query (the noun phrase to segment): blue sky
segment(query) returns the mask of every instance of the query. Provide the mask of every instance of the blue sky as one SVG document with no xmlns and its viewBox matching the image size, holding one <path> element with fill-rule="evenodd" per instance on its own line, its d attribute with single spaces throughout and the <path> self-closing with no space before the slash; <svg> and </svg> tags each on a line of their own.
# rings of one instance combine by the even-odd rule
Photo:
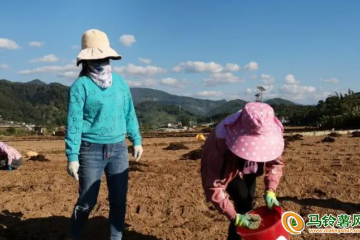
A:
<svg viewBox="0 0 360 240">
<path fill-rule="evenodd" d="M 81 46 L 81 36 L 86 30 L 94 28 L 104 31 L 108 35 L 112 47 L 124 58 L 120 61 L 112 61 L 113 70 L 126 78 L 132 87 L 148 87 L 163 90 L 174 94 L 213 99 L 254 99 L 256 85 L 263 85 L 268 89 L 265 98 L 282 97 L 301 103 L 314 103 L 337 91 L 342 92 L 350 88 L 355 91 L 360 91 L 360 2 L 349 0 L 286 1 L 282 0 L 267 1 L 217 0 L 176 1 L 166 0 L 104 0 L 100 2 L 91 0 L 33 1 L 12 0 L 3 2 L 1 6 L 2 12 L 0 16 L 0 78 L 21 82 L 26 82 L 37 78 L 47 82 L 59 82 L 68 86 L 75 80 L 79 70 L 74 63 Z"/>
</svg>

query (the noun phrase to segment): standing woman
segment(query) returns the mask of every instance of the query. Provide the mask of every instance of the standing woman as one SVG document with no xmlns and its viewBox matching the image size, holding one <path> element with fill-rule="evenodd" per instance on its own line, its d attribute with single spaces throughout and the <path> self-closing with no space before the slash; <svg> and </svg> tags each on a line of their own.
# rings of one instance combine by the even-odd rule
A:
<svg viewBox="0 0 360 240">
<path fill-rule="evenodd" d="M 68 173 L 79 181 L 79 196 L 72 215 L 69 235 L 70 239 L 76 240 L 80 238 L 91 211 L 96 204 L 103 172 L 105 171 L 107 181 L 110 210 L 109 214 L 110 240 L 121 240 L 123 236 L 124 225 L 126 212 L 126 201 L 128 182 L 128 151 L 126 141 L 127 134 L 134 147 L 133 154 L 137 162 L 141 157 L 143 152 L 139 127 L 129 86 L 123 78 L 111 71 L 110 59 L 117 60 L 122 58 L 111 47 L 106 34 L 98 30 L 92 29 L 84 33 L 82 37 L 82 49 L 77 59 L 77 65 L 82 64 L 82 70 L 79 77 L 70 88 L 68 99 L 68 113 L 66 135 L 65 139 L 66 145 L 66 153 L 68 160 Z"/>
<path fill-rule="evenodd" d="M 268 208 L 272 209 L 274 205 L 279 206 L 276 196 L 276 190 L 282 176 L 283 163 L 281 157 L 284 149 L 283 126 L 276 117 L 273 110 L 268 104 L 257 102 L 250 102 L 245 105 L 244 109 L 224 119 L 208 137 L 204 146 L 201 162 L 201 169 L 202 185 L 204 189 L 207 200 L 212 202 L 216 209 L 227 217 L 230 221 L 227 240 L 237 240 L 241 239 L 235 229 L 240 226 L 252 229 L 258 229 L 261 223 L 260 215 L 246 214 L 252 210 L 256 185 L 256 179 L 265 173 L 264 181 L 265 185 L 264 199 Z"/>
</svg>

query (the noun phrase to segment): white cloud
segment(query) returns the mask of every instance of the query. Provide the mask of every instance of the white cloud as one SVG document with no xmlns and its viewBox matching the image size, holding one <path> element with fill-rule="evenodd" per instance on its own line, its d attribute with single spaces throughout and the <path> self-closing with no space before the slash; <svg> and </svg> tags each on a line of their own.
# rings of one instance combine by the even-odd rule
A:
<svg viewBox="0 0 360 240">
<path fill-rule="evenodd" d="M 29 62 L 32 63 L 37 63 L 42 62 L 51 63 L 59 61 L 59 58 L 54 55 L 55 54 L 51 54 L 40 58 L 30 60 Z"/>
<path fill-rule="evenodd" d="M 166 70 L 160 67 L 152 66 L 151 65 L 143 67 L 144 66 L 137 66 L 133 64 L 128 64 L 130 65 L 119 67 L 114 67 L 114 71 L 120 74 L 123 74 L 133 76 L 146 76 L 148 77 L 166 73 Z"/>
<path fill-rule="evenodd" d="M 210 75 L 210 77 L 204 80 L 204 85 L 211 86 L 222 84 L 226 84 L 242 82 L 244 80 L 240 78 L 236 76 L 235 77 L 232 73 L 226 72 L 221 72 L 219 73 L 214 73 Z"/>
<path fill-rule="evenodd" d="M 274 85 L 264 85 L 262 86 L 266 89 L 266 93 L 269 93 L 273 91 L 274 89 Z"/>
<path fill-rule="evenodd" d="M 0 49 L 6 49 L 13 50 L 18 49 L 20 48 L 17 43 L 12 40 L 4 38 L 0 38 Z"/>
<path fill-rule="evenodd" d="M 0 67 L 2 69 L 8 69 L 11 67 L 9 65 L 5 64 L 1 64 Z"/>
<path fill-rule="evenodd" d="M 147 79 L 136 81 L 128 80 L 128 83 L 130 87 L 154 87 L 160 85 L 167 86 L 173 88 L 181 88 L 184 86 L 185 82 L 183 81 L 178 81 L 177 79 L 171 78 L 163 78 L 165 79 L 157 80 L 151 79 Z"/>
<path fill-rule="evenodd" d="M 236 64 L 231 63 L 227 63 L 225 67 L 225 71 L 228 71 L 233 72 L 238 71 L 240 70 L 240 66 Z"/>
<path fill-rule="evenodd" d="M 289 84 L 294 85 L 298 85 L 299 83 L 300 82 L 296 80 L 294 76 L 295 75 L 289 74 L 285 76 L 285 81 Z"/>
<path fill-rule="evenodd" d="M 135 81 L 129 80 L 127 81 L 129 86 L 132 87 L 153 87 L 158 85 L 159 84 L 158 81 L 150 79 L 147 79 L 139 81 Z"/>
<path fill-rule="evenodd" d="M 244 91 L 248 94 L 252 94 L 255 93 L 255 89 L 248 88 Z"/>
<path fill-rule="evenodd" d="M 42 47 L 44 44 L 44 42 L 32 41 L 33 42 L 29 42 L 29 46 L 34 47 Z"/>
<path fill-rule="evenodd" d="M 194 61 L 186 61 L 188 62 L 183 62 L 181 63 L 177 66 L 172 69 L 175 72 L 197 73 L 218 73 L 223 71 L 224 70 L 223 66 L 217 63 L 213 62 L 207 62 L 209 63 Z"/>
<path fill-rule="evenodd" d="M 130 88 L 131 87 L 141 87 L 142 85 L 143 84 L 139 81 L 134 81 L 128 80 L 127 82 Z"/>
<path fill-rule="evenodd" d="M 132 35 L 125 35 L 121 36 L 119 40 L 121 44 L 123 44 L 125 46 L 131 46 L 134 42 L 135 44 L 136 40 L 134 36 Z"/>
<path fill-rule="evenodd" d="M 320 94 L 320 99 L 318 100 L 322 99 L 320 100 L 325 100 L 327 98 L 334 93 L 330 91 L 325 91 Z"/>
<path fill-rule="evenodd" d="M 223 92 L 219 91 L 201 91 L 199 92 L 198 93 L 197 91 L 196 96 L 203 97 L 218 97 L 223 95 Z"/>
<path fill-rule="evenodd" d="M 173 78 L 163 78 L 165 79 L 160 80 L 160 84 L 164 85 L 175 86 L 179 84 L 178 80 L 177 80 Z"/>
<path fill-rule="evenodd" d="M 256 80 L 258 77 L 256 75 L 252 75 L 251 77 L 250 75 L 250 79 Z"/>
<path fill-rule="evenodd" d="M 334 84 L 338 84 L 340 81 L 336 78 L 333 78 L 329 79 L 321 80 L 322 82 Z"/>
<path fill-rule="evenodd" d="M 312 86 L 305 86 L 293 85 L 289 85 L 285 84 L 280 88 L 280 92 L 284 94 L 285 97 L 291 100 L 302 100 L 306 98 L 310 95 L 312 95 L 316 92 L 316 88 Z"/>
<path fill-rule="evenodd" d="M 175 88 L 181 88 L 185 86 L 185 81 L 178 81 L 177 79 L 171 78 L 164 78 L 159 81 L 159 84 Z"/>
<path fill-rule="evenodd" d="M 261 78 L 264 84 L 269 85 L 273 85 L 275 82 L 275 78 L 273 76 L 266 74 L 261 74 Z"/>
<path fill-rule="evenodd" d="M 78 78 L 79 74 L 79 72 L 77 71 L 68 71 L 58 74 L 58 77 L 62 77 L 71 79 L 75 79 Z"/>
<path fill-rule="evenodd" d="M 245 70 L 250 71 L 254 71 L 259 69 L 258 63 L 256 62 L 251 62 L 248 64 L 244 66 Z"/>
<path fill-rule="evenodd" d="M 75 65 L 71 64 L 67 65 L 61 66 L 46 66 L 33 69 L 23 70 L 19 71 L 18 74 L 23 75 L 31 75 L 40 74 L 53 73 L 58 75 L 59 76 L 65 76 L 65 75 L 69 76 L 71 74 L 69 73 L 68 73 L 64 75 L 64 73 L 69 72 L 80 72 L 80 68 Z"/>
<path fill-rule="evenodd" d="M 140 62 L 146 64 L 151 64 L 151 59 L 148 59 L 139 57 L 138 60 Z"/>
<path fill-rule="evenodd" d="M 75 45 L 71 47 L 71 49 L 76 50 L 76 49 L 80 49 L 80 46 Z"/>
</svg>

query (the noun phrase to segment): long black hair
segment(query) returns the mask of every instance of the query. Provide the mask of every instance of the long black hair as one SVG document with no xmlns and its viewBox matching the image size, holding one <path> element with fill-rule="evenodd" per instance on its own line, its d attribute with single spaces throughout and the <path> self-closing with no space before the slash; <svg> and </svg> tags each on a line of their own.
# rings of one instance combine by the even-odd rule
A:
<svg viewBox="0 0 360 240">
<path fill-rule="evenodd" d="M 81 63 L 82 65 L 82 69 L 80 73 L 79 72 L 79 77 L 82 77 L 87 75 L 87 66 L 86 61 L 82 61 Z"/>
<path fill-rule="evenodd" d="M 79 72 L 79 77 L 86 76 L 87 74 L 88 68 L 87 61 L 100 61 L 109 60 L 109 64 L 110 63 L 110 59 L 112 59 L 108 57 L 103 59 L 89 60 L 85 60 L 81 61 L 82 67 L 82 69 L 80 73 Z"/>
</svg>

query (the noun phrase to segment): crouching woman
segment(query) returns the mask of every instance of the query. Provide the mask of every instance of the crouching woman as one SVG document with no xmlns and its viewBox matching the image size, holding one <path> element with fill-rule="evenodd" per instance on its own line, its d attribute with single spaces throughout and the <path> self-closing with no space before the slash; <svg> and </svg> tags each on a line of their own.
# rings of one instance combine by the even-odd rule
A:
<svg viewBox="0 0 360 240">
<path fill-rule="evenodd" d="M 228 240 L 237 240 L 241 239 L 235 230 L 239 226 L 248 227 L 246 228 L 255 229 L 259 227 L 261 222 L 260 216 L 247 214 L 253 207 L 256 184 L 256 178 L 263 175 L 265 167 L 265 192 L 264 197 L 267 205 L 270 209 L 275 205 L 279 205 L 275 192 L 279 183 L 282 173 L 283 164 L 281 158 L 282 153 L 284 149 L 283 128 L 282 124 L 275 116 L 273 109 L 268 104 L 257 102 L 252 102 L 245 105 L 243 110 L 233 114 L 222 121 L 210 135 L 205 142 L 201 162 L 201 169 L 202 185 L 205 191 L 206 199 L 212 202 L 216 209 L 223 214 L 230 220 L 230 224 L 228 232 Z"/>
<path fill-rule="evenodd" d="M 23 159 L 22 161 L 22 156 L 17 150 L 10 146 L 2 142 L 0 142 L 0 168 L 4 169 L 13 170 L 17 169 L 22 165 Z"/>
</svg>

